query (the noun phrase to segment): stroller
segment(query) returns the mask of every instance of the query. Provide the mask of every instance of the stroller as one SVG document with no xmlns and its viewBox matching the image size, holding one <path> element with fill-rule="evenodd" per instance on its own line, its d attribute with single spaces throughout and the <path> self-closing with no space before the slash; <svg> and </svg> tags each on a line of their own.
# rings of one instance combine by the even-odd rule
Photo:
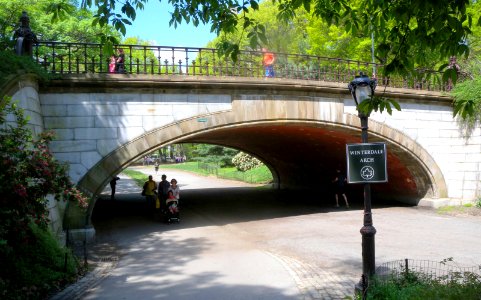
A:
<svg viewBox="0 0 481 300">
<path fill-rule="evenodd" d="M 167 207 L 165 215 L 166 222 L 170 224 L 174 222 L 179 223 L 180 221 L 179 208 L 178 204 L 178 200 L 173 196 L 171 191 L 170 190 L 166 202 Z"/>
</svg>

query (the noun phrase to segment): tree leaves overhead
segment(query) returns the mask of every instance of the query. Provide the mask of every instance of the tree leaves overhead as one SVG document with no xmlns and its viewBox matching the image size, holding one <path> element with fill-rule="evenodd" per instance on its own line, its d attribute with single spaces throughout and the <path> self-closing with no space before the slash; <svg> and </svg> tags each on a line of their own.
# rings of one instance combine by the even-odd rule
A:
<svg viewBox="0 0 481 300">
<path fill-rule="evenodd" d="M 423 61 L 428 51 L 437 51 L 440 60 L 453 56 L 468 56 L 470 47 L 465 42 L 473 24 L 472 16 L 466 9 L 475 2 L 468 0 L 402 0 L 398 1 L 380 0 L 358 0 L 354 1 L 340 0 L 270 0 L 279 7 L 278 17 L 288 21 L 296 17 L 296 9 L 303 8 L 324 20 L 329 24 L 342 25 L 345 30 L 355 36 L 370 37 L 371 33 L 375 35 L 378 62 L 385 63 L 389 72 L 405 73 L 411 71 L 416 64 Z M 265 42 L 265 32 L 257 21 L 245 16 L 250 11 L 259 9 L 260 0 L 166 0 L 172 7 L 170 26 L 176 27 L 183 22 L 195 24 L 211 24 L 211 31 L 217 34 L 234 32 L 239 23 L 243 22 L 243 29 L 248 36 L 250 46 L 254 48 Z M 135 10 L 142 9 L 147 0 L 82 0 L 83 7 L 97 6 L 96 17 L 100 25 L 111 24 L 120 32 L 125 33 L 125 26 L 136 17 Z M 232 57 L 237 57 L 233 53 L 237 48 L 234 41 L 229 47 L 225 42 L 218 46 Z M 120 17 L 112 12 L 118 11 L 120 5 L 120 10 L 125 17 Z M 481 25 L 481 17 L 475 24 Z"/>
</svg>

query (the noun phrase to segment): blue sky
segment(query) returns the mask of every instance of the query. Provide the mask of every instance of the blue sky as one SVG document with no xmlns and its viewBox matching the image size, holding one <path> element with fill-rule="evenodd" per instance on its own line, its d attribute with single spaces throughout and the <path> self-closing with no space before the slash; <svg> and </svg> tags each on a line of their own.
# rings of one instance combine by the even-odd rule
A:
<svg viewBox="0 0 481 300">
<path fill-rule="evenodd" d="M 205 47 L 208 42 L 216 37 L 215 33 L 210 33 L 210 26 L 200 25 L 196 27 L 191 23 L 189 24 L 183 23 L 175 29 L 173 27 L 169 27 L 170 13 L 174 9 L 164 0 L 160 4 L 159 0 L 149 0 L 145 6 L 144 10 L 137 10 L 137 15 L 135 20 L 132 25 L 126 26 L 127 32 L 125 37 L 138 37 L 143 40 L 151 41 L 153 45 L 172 46 L 176 46 Z"/>
</svg>

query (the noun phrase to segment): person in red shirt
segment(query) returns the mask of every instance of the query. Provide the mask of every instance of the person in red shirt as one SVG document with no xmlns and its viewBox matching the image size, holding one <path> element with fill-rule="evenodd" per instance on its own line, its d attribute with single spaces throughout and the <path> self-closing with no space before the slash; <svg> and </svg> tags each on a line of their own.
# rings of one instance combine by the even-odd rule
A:
<svg viewBox="0 0 481 300">
<path fill-rule="evenodd" d="M 263 58 L 263 64 L 265 72 L 265 77 L 270 77 L 270 78 L 274 77 L 274 71 L 273 66 L 275 59 L 275 57 L 273 53 L 268 51 L 266 48 L 262 48 Z"/>
</svg>

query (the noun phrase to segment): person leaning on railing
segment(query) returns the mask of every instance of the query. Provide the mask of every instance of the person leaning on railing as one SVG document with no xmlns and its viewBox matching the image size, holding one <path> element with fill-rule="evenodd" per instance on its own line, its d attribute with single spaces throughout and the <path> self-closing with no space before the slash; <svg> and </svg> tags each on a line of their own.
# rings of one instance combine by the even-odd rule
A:
<svg viewBox="0 0 481 300">
<path fill-rule="evenodd" d="M 123 49 L 119 48 L 118 51 L 118 55 L 116 59 L 116 63 L 115 70 L 116 73 L 125 73 L 125 55 Z"/>
</svg>

